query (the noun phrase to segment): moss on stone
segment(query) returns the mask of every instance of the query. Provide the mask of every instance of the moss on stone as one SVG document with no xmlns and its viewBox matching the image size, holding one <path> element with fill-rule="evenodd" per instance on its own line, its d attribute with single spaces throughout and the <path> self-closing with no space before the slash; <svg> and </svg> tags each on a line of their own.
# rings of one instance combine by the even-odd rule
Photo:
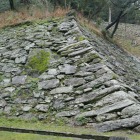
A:
<svg viewBox="0 0 140 140">
<path fill-rule="evenodd" d="M 94 61 L 92 60 L 100 57 L 96 54 L 89 53 L 91 54 L 88 54 L 84 56 L 82 57 L 84 58 L 79 59 L 77 62 L 78 65 L 82 63 L 91 63 L 89 62 Z"/>
<path fill-rule="evenodd" d="M 78 42 L 79 41 L 82 41 L 86 39 L 84 36 L 81 36 L 77 37 Z"/>
<path fill-rule="evenodd" d="M 0 75 L 0 82 L 2 82 L 4 76 L 1 74 Z"/>
<path fill-rule="evenodd" d="M 40 51 L 35 55 L 30 58 L 29 59 L 29 63 L 28 61 L 27 68 L 28 68 L 32 70 L 34 72 L 42 73 L 46 71 L 48 67 L 50 59 L 50 53 L 42 50 Z"/>
</svg>

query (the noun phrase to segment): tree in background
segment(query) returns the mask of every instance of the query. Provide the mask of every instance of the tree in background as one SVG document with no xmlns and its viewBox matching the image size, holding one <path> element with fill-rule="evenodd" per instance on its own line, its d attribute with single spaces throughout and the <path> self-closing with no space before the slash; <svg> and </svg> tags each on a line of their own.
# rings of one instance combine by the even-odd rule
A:
<svg viewBox="0 0 140 140">
<path fill-rule="evenodd" d="M 14 10 L 15 9 L 13 0 L 9 0 L 11 10 Z"/>
<path fill-rule="evenodd" d="M 110 1 L 112 4 L 112 5 L 117 12 L 118 15 L 114 18 L 114 21 L 109 24 L 106 28 L 106 30 L 110 29 L 114 24 L 115 26 L 111 34 L 111 37 L 113 37 L 118 27 L 120 21 L 124 16 L 130 12 L 130 11 L 135 10 L 139 7 L 139 0 L 116 0 L 118 1 L 114 0 L 110 0 Z"/>
<path fill-rule="evenodd" d="M 25 4 L 29 4 L 30 2 L 30 0 L 21 0 L 20 2 Z"/>
</svg>

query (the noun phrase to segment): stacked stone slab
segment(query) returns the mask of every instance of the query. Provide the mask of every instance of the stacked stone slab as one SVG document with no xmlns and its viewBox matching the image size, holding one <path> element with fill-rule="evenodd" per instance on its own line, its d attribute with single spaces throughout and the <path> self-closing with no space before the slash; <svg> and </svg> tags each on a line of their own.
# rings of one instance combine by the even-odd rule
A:
<svg viewBox="0 0 140 140">
<path fill-rule="evenodd" d="M 0 85 L 1 89 L 0 94 L 0 114 L 9 117 L 13 117 L 27 119 L 31 119 L 36 118 L 40 120 L 50 117 L 59 119 L 61 117 L 65 117 L 77 124 L 86 119 L 85 123 L 95 128 L 100 131 L 108 131 L 125 128 L 134 128 L 140 126 L 140 107 L 139 96 L 136 89 L 131 88 L 130 84 L 126 85 L 124 78 L 120 78 L 119 74 L 113 68 L 119 69 L 108 60 L 107 61 L 105 56 L 111 57 L 109 53 L 104 53 L 111 45 L 95 35 L 91 36 L 89 32 L 83 30 L 79 25 L 74 18 L 67 18 L 63 20 L 57 20 L 44 23 L 34 23 L 28 26 L 21 26 L 8 28 L 1 30 L 0 39 Z M 30 57 L 40 50 L 49 51 L 51 56 L 49 68 L 43 74 L 33 74 L 25 70 L 26 65 Z M 109 45 L 107 49 L 102 48 L 103 43 L 105 46 Z M 116 55 L 115 50 L 112 51 L 112 55 Z M 131 57 L 127 55 L 125 59 L 131 59 Z M 134 67 L 136 73 L 138 76 L 138 70 Z M 118 54 L 118 56 L 123 54 L 116 53 Z M 123 66 L 123 59 L 121 63 Z M 115 46 L 115 48 L 120 49 Z"/>
</svg>

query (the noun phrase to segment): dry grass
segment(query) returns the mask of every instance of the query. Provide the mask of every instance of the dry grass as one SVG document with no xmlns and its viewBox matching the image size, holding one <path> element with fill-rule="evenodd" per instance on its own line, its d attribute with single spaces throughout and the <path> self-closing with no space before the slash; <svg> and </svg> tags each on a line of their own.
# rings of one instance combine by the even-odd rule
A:
<svg viewBox="0 0 140 140">
<path fill-rule="evenodd" d="M 49 17 L 55 17 L 53 18 L 57 17 L 58 18 L 63 17 L 67 14 L 65 13 L 68 13 L 70 9 L 68 8 L 66 9 L 59 7 L 57 8 L 56 9 L 56 10 L 52 12 L 51 13 L 46 10 L 46 16 L 45 14 L 46 18 Z"/>
<path fill-rule="evenodd" d="M 86 27 L 92 32 L 93 32 L 100 36 L 104 36 L 103 35 L 100 29 L 94 24 L 92 20 L 90 22 L 87 18 L 83 17 L 84 16 L 80 13 L 77 13 L 77 18 L 81 25 L 85 26 Z"/>
<path fill-rule="evenodd" d="M 115 44 L 116 44 L 126 51 L 127 52 L 133 55 L 138 57 L 139 59 L 140 57 L 140 45 L 136 46 L 134 46 L 132 45 L 132 41 L 129 39 L 125 38 L 125 39 L 121 37 L 117 36 L 114 37 Z"/>
<path fill-rule="evenodd" d="M 28 21 L 31 21 L 41 19 L 46 19 L 51 17 L 53 18 L 57 17 L 57 18 L 65 16 L 65 14 L 70 10 L 68 9 L 63 9 L 59 7 L 54 11 L 52 12 L 48 12 L 47 8 L 45 11 L 43 10 L 38 9 L 40 8 L 30 7 L 30 9 L 25 8 L 19 9 L 21 10 L 17 12 L 15 11 L 8 11 L 1 13 L 0 14 L 0 28 L 10 25 L 14 25 L 20 23 Z"/>
</svg>

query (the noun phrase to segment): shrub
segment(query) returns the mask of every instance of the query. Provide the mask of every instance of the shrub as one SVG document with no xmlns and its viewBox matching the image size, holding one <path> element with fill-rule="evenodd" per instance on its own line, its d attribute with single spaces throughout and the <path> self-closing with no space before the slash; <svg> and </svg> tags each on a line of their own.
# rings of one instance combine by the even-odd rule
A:
<svg viewBox="0 0 140 140">
<path fill-rule="evenodd" d="M 27 68 L 31 69 L 33 71 L 37 72 L 42 73 L 46 71 L 48 67 L 50 59 L 50 53 L 48 52 L 46 52 L 42 50 L 40 51 L 35 55 L 30 58 L 28 64 L 27 63 Z"/>
</svg>

